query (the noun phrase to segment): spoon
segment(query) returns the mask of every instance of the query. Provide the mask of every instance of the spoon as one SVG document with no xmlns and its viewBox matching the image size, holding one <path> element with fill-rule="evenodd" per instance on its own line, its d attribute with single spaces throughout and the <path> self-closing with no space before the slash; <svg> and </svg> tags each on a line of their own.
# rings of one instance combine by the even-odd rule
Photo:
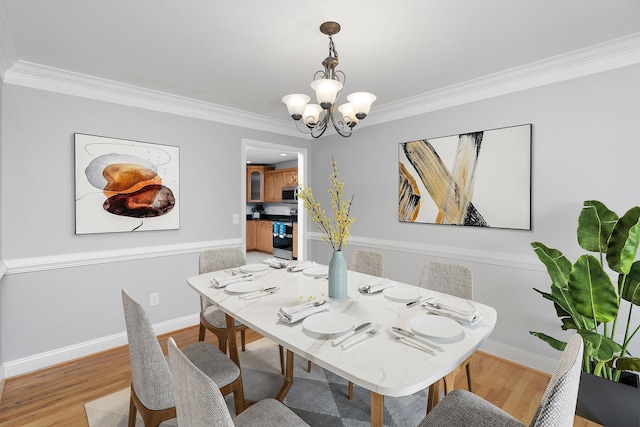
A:
<svg viewBox="0 0 640 427">
<path fill-rule="evenodd" d="M 290 314 L 296 313 L 302 310 L 312 307 L 317 307 L 322 305 L 326 303 L 326 300 L 322 299 L 324 300 L 315 300 L 298 306 L 294 309 L 289 311 Z"/>
</svg>

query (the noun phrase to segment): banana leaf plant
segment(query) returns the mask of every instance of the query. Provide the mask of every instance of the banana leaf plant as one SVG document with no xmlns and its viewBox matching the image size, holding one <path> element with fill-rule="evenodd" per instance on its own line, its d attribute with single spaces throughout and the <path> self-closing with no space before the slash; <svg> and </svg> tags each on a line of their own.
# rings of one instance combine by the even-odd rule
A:
<svg viewBox="0 0 640 427">
<path fill-rule="evenodd" d="M 585 346 L 582 367 L 583 371 L 615 381 L 619 379 L 622 370 L 640 371 L 640 358 L 632 357 L 628 350 L 629 345 L 640 329 L 640 325 L 631 324 L 633 308 L 640 305 L 640 261 L 635 261 L 640 239 L 640 206 L 633 207 L 620 217 L 598 200 L 585 201 L 578 219 L 577 240 L 580 247 L 589 253 L 581 255 L 574 264 L 566 258 L 560 250 L 550 248 L 539 242 L 530 243 L 538 257 L 546 267 L 552 283 L 550 293 L 533 288 L 544 297 L 553 302 L 563 330 L 575 330 L 582 336 Z M 558 350 L 563 351 L 567 343 L 542 333 L 529 331 L 534 335 Z M 619 328 L 623 328 L 624 336 L 620 335 Z M 611 281 L 617 276 L 616 284 Z M 630 304 L 621 303 L 623 299 Z"/>
</svg>

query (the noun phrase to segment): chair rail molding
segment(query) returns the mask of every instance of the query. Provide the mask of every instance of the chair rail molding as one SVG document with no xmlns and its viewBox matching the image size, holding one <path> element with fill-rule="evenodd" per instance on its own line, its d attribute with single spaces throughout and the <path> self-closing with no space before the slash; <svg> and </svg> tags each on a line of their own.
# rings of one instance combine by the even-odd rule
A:
<svg viewBox="0 0 640 427">
<path fill-rule="evenodd" d="M 17 274 L 56 269 L 67 268 L 108 263 L 186 254 L 197 253 L 210 248 L 235 246 L 243 246 L 243 241 L 239 238 L 210 241 L 192 242 L 179 244 L 99 251 L 66 254 L 43 257 L 36 257 L 17 259 L 8 259 L 3 261 L 6 266 L 6 274 Z M 0 263 L 0 273 L 2 273 L 2 267 Z"/>
</svg>

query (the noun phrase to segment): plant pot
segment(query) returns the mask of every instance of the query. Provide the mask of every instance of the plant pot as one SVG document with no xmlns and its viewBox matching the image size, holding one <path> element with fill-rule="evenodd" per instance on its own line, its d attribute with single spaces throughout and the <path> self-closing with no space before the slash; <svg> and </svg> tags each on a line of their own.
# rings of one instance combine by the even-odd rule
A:
<svg viewBox="0 0 640 427">
<path fill-rule="evenodd" d="M 619 427 L 640 426 L 640 390 L 638 386 L 638 375 L 624 371 L 621 376 L 621 382 L 614 382 L 582 371 L 579 389 L 576 410 L 577 415 L 608 427 Z"/>
</svg>

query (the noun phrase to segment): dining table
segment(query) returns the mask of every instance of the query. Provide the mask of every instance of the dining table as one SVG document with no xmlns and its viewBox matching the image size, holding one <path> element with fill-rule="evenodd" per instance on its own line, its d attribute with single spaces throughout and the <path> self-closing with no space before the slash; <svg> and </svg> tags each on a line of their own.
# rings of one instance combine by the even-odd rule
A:
<svg viewBox="0 0 640 427">
<path fill-rule="evenodd" d="M 286 370 L 283 385 L 276 398 L 283 401 L 294 380 L 293 363 L 295 354 L 353 383 L 370 391 L 371 426 L 383 426 L 384 396 L 400 397 L 410 395 L 431 386 L 429 400 L 438 401 L 440 379 L 451 372 L 476 351 L 492 331 L 497 320 L 497 311 L 488 305 L 440 293 L 409 284 L 352 271 L 347 272 L 347 297 L 340 299 L 329 298 L 327 267 L 309 262 L 310 268 L 295 272 L 288 268 L 276 268 L 260 263 L 188 277 L 187 284 L 199 294 L 207 298 L 226 314 L 227 327 L 234 327 L 234 319 L 286 349 Z M 325 300 L 316 310 L 323 310 L 291 324 L 280 309 L 293 309 L 303 303 Z M 360 342 L 344 347 L 333 343 L 364 322 L 372 324 L 350 340 Z M 229 356 L 240 367 L 235 334 L 228 334 Z M 392 332 L 394 327 L 415 334 L 416 340 Z M 433 302 L 452 308 L 452 312 L 432 310 Z M 365 293 L 366 285 L 385 289 L 378 292 Z M 456 313 L 453 320 L 447 313 Z"/>
</svg>

